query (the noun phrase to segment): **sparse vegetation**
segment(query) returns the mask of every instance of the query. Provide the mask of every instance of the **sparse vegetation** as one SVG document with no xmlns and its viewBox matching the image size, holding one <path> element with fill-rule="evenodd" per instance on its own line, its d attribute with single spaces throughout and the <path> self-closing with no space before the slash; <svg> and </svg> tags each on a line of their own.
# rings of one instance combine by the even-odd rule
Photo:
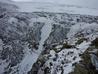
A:
<svg viewBox="0 0 98 74">
<path fill-rule="evenodd" d="M 92 65 L 94 64 L 92 64 L 90 55 L 89 51 L 93 49 L 88 48 L 84 53 L 84 54 L 81 55 L 82 61 L 81 59 L 80 63 L 76 64 L 75 65 L 74 71 L 69 74 L 98 74 L 98 73 L 95 68 L 96 67 Z"/>
<path fill-rule="evenodd" d="M 76 44 L 80 44 L 87 39 L 83 38 L 80 38 L 76 43 Z"/>
<path fill-rule="evenodd" d="M 66 43 L 64 43 L 62 48 L 61 49 L 67 48 L 68 49 L 75 47 L 72 45 L 70 45 Z"/>
<path fill-rule="evenodd" d="M 56 51 L 54 52 L 58 52 L 60 51 L 56 48 L 54 48 L 50 49 Z"/>
<path fill-rule="evenodd" d="M 88 71 L 83 67 L 78 64 L 77 63 L 74 70 L 75 71 L 69 74 L 88 74 Z"/>
<path fill-rule="evenodd" d="M 94 47 L 98 48 L 98 39 L 97 37 L 94 41 L 93 39 L 91 46 L 96 46 Z"/>
</svg>

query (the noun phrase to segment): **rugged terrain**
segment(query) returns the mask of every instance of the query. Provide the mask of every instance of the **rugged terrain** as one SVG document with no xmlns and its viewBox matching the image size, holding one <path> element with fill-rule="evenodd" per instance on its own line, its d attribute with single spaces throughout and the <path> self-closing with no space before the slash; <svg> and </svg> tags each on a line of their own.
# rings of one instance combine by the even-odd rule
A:
<svg viewBox="0 0 98 74">
<path fill-rule="evenodd" d="M 0 74 L 70 74 L 97 74 L 98 66 L 98 40 L 98 16 L 88 15 L 73 14 L 63 13 L 40 12 L 20 12 L 18 11 L 18 7 L 14 5 L 0 2 Z"/>
</svg>

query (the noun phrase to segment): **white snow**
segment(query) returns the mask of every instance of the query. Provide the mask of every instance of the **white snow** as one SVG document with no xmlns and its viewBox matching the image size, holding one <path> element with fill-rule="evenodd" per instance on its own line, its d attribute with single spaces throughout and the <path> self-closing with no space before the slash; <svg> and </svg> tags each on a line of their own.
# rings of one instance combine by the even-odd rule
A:
<svg viewBox="0 0 98 74">
<path fill-rule="evenodd" d="M 88 48 L 91 43 L 92 42 L 87 42 L 85 41 L 79 45 L 77 45 L 78 50 L 79 48 L 80 53 L 84 53 L 87 48 Z"/>
<path fill-rule="evenodd" d="M 68 34 L 66 35 L 69 37 L 71 37 L 76 36 L 74 35 L 82 31 L 90 33 L 92 29 L 93 30 L 97 30 L 98 28 L 98 24 L 94 23 L 90 24 L 86 23 L 78 23 L 73 26 L 71 28 Z"/>
<path fill-rule="evenodd" d="M 77 49 L 64 49 L 64 50 L 62 50 L 61 52 L 58 53 L 58 55 L 59 57 L 57 58 L 57 61 L 54 62 L 54 67 L 52 68 L 52 70 L 51 70 L 52 72 L 51 73 L 52 74 L 56 67 L 57 68 L 57 66 L 61 65 L 61 62 L 62 60 L 66 63 L 63 65 L 63 69 L 64 69 L 64 74 L 67 74 L 70 73 L 73 70 L 73 67 L 72 66 L 73 63 L 78 62 L 82 59 L 79 57 L 79 54 L 78 52 Z M 52 55 L 52 58 L 54 56 L 54 53 L 50 53 Z M 68 54 L 69 52 L 73 52 L 74 53 Z M 76 57 L 76 59 L 75 60 L 73 60 L 74 57 Z M 60 72 L 57 72 L 57 74 L 59 74 Z M 66 59 L 65 61 L 64 59 Z M 64 54 L 62 55 L 62 54 Z M 63 55 L 65 55 L 63 56 Z M 49 62 L 49 60 L 48 61 Z M 51 60 L 51 59 L 50 60 Z"/>
<path fill-rule="evenodd" d="M 55 72 L 53 71 L 56 70 L 57 66 L 60 66 L 58 67 L 63 66 L 64 72 L 64 74 L 68 74 L 73 71 L 74 67 L 75 66 L 71 66 L 75 63 L 78 63 L 81 59 L 81 57 L 79 55 L 81 51 L 81 54 L 85 52 L 85 51 L 89 46 L 90 42 L 85 42 L 85 41 L 79 45 L 76 46 L 76 48 L 68 49 L 64 49 L 59 52 L 60 53 L 56 53 L 52 50 L 51 49 L 50 54 L 53 56 L 47 61 L 49 64 L 50 60 L 53 64 L 52 71 L 51 69 L 51 74 Z M 55 56 L 55 54 L 58 54 L 58 57 L 56 61 L 52 61 L 51 58 L 52 60 Z M 60 70 L 55 74 L 61 74 L 61 70 Z M 62 65 L 61 63 L 62 63 L 62 61 L 63 61 L 66 63 Z M 76 49 L 77 47 L 78 49 L 79 50 Z"/>
<path fill-rule="evenodd" d="M 88 24 L 90 23 L 78 23 L 74 25 L 70 28 L 70 30 L 67 35 L 68 39 L 69 39 L 69 43 L 74 44 L 75 42 L 76 41 L 77 41 L 79 37 L 77 39 L 76 35 L 80 33 L 81 34 L 83 34 L 85 38 L 89 39 L 89 41 L 91 41 L 95 39 L 98 35 L 97 31 L 98 33 L 98 24 L 96 23 Z"/>
<path fill-rule="evenodd" d="M 42 27 L 41 32 L 41 38 L 39 46 L 39 49 L 37 49 L 41 51 L 40 52 L 43 50 L 43 46 L 44 42 L 49 36 L 52 30 L 52 26 L 51 22 L 52 24 L 51 20 L 47 20 L 44 26 Z"/>
<path fill-rule="evenodd" d="M 26 50 L 27 54 L 26 52 L 25 57 L 20 64 L 19 70 L 19 74 L 27 74 L 28 70 L 29 72 L 32 67 L 32 64 L 35 63 L 38 57 L 38 55 L 30 50 L 31 49 L 28 49 Z"/>
<path fill-rule="evenodd" d="M 11 24 L 13 24 L 14 21 L 15 23 L 19 21 L 15 18 L 13 17 L 11 18 L 7 21 Z"/>
</svg>

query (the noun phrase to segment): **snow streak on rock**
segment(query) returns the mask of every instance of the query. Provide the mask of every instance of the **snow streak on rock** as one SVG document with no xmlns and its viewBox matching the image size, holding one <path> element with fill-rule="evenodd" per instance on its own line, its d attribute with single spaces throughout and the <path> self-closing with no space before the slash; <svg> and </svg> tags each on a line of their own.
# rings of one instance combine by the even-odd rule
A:
<svg viewBox="0 0 98 74">
<path fill-rule="evenodd" d="M 47 21 L 43 27 L 41 31 L 41 38 L 39 46 L 39 49 L 37 49 L 41 51 L 39 52 L 43 51 L 43 45 L 45 41 L 49 36 L 51 32 L 52 28 L 51 20 L 47 20 Z"/>
</svg>

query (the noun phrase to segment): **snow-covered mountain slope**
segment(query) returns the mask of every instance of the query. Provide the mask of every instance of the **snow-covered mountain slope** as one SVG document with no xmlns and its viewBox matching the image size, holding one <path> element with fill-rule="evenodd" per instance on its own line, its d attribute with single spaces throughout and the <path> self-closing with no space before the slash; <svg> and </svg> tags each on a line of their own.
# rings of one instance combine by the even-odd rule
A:
<svg viewBox="0 0 98 74">
<path fill-rule="evenodd" d="M 67 74 L 73 71 L 75 66 L 75 63 L 79 63 L 82 59 L 79 55 L 83 54 L 90 45 L 93 40 L 97 37 L 98 37 L 98 16 L 92 16 L 88 14 L 89 15 L 72 14 L 66 13 L 62 13 L 42 12 L 19 12 L 16 10 L 17 8 L 18 7 L 12 4 L 8 4 L 4 3 L 4 4 L 0 2 L 0 74 L 45 74 Z"/>
<path fill-rule="evenodd" d="M 78 46 L 77 46 L 74 48 L 66 48 L 66 47 L 62 49 L 63 45 L 57 46 L 57 47 L 50 50 L 48 50 L 44 51 L 43 53 L 45 54 L 42 54 L 39 58 L 38 61 L 34 64 L 32 69 L 30 73 L 28 74 L 68 74 L 73 71 L 74 65 L 74 64 L 79 62 L 81 59 L 79 55 L 83 53 L 89 46 L 89 44 L 91 43 L 87 42 L 84 41 L 83 43 Z M 44 52 L 46 52 L 46 53 L 44 53 Z"/>
<path fill-rule="evenodd" d="M 28 73 L 31 74 L 68 74 L 73 71 L 74 71 L 75 64 L 79 63 L 82 60 L 81 55 L 89 48 L 91 43 L 94 39 L 98 37 L 98 23 L 96 22 L 92 22 L 91 24 L 90 19 L 88 20 L 83 21 L 83 19 L 85 16 L 83 18 L 79 19 L 80 18 L 78 14 L 78 17 L 76 18 L 71 15 L 71 17 L 72 18 L 77 19 L 77 21 L 70 21 L 70 23 L 72 24 L 68 24 L 66 21 L 67 25 L 63 23 L 64 24 L 58 24 L 60 25 L 59 27 L 56 27 L 57 26 L 58 26 L 57 22 L 56 21 L 55 27 L 55 29 L 57 31 L 53 31 L 53 33 L 51 33 L 49 38 L 48 38 L 46 42 L 47 42 L 45 48 L 47 50 L 43 51 L 43 52 L 38 59 L 36 63 L 35 62 L 30 72 Z M 66 27 L 70 27 L 69 31 L 68 28 L 67 28 L 68 32 L 67 33 L 66 38 L 65 38 L 61 40 L 60 41 L 60 36 L 62 39 L 62 35 L 60 35 L 64 32 L 59 30 L 62 25 L 64 26 L 62 27 L 66 26 Z M 74 22 L 74 24 L 71 23 L 72 22 Z M 69 18 L 66 19 L 70 19 L 70 18 L 69 16 Z M 69 15 L 70 16 L 70 13 Z"/>
</svg>

